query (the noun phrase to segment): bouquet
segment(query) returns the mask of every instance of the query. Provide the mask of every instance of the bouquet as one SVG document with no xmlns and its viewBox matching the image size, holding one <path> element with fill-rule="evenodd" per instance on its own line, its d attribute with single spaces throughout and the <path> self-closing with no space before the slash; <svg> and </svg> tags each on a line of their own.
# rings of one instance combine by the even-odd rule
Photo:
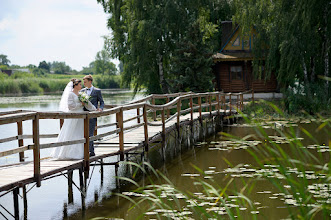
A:
<svg viewBox="0 0 331 220">
<path fill-rule="evenodd" d="M 85 103 L 83 104 L 88 104 L 88 101 L 90 101 L 91 97 L 86 94 L 87 93 L 81 92 L 80 92 L 78 96 L 79 101 Z"/>
</svg>

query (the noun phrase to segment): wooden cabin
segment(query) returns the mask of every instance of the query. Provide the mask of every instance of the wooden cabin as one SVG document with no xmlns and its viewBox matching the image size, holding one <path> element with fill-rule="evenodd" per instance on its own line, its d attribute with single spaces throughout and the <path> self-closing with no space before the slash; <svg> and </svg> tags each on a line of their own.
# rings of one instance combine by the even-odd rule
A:
<svg viewBox="0 0 331 220">
<path fill-rule="evenodd" d="M 252 89 L 256 92 L 276 92 L 278 87 L 276 78 L 273 73 L 269 79 L 264 79 L 264 77 L 254 77 L 252 66 L 253 59 L 252 50 L 254 35 L 254 30 L 250 33 L 241 35 L 240 25 L 233 26 L 232 21 L 226 21 L 222 23 L 222 48 L 218 53 L 213 55 L 213 60 L 215 64 L 213 70 L 214 70 L 216 85 L 216 90 L 226 92 L 240 92 L 247 91 Z M 262 65 L 261 69 L 262 73 L 260 74 L 263 76 L 264 67 Z"/>
</svg>

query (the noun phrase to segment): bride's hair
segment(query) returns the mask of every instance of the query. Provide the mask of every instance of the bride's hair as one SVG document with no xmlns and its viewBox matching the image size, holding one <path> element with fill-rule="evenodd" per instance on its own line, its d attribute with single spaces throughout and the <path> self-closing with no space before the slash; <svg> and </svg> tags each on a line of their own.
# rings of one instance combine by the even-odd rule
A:
<svg viewBox="0 0 331 220">
<path fill-rule="evenodd" d="M 82 82 L 81 80 L 73 78 L 73 79 L 70 80 L 73 82 L 73 88 L 78 85 L 78 84 Z"/>
</svg>

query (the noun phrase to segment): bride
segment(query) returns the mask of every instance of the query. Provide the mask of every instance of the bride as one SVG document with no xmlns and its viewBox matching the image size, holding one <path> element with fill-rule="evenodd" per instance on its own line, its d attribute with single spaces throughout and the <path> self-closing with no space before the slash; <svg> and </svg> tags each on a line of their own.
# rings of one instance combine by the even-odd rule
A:
<svg viewBox="0 0 331 220">
<path fill-rule="evenodd" d="M 81 89 L 82 89 L 81 80 L 76 79 L 72 79 L 67 85 L 63 93 L 61 98 L 59 110 L 65 112 L 84 112 L 84 107 L 91 111 L 96 110 L 95 106 L 89 102 L 85 104 L 79 100 L 78 96 Z M 57 142 L 61 142 L 73 140 L 78 140 L 84 138 L 84 119 L 65 119 L 57 139 Z M 50 156 L 57 159 L 83 159 L 84 155 L 84 143 L 68 145 L 54 148 Z"/>
</svg>

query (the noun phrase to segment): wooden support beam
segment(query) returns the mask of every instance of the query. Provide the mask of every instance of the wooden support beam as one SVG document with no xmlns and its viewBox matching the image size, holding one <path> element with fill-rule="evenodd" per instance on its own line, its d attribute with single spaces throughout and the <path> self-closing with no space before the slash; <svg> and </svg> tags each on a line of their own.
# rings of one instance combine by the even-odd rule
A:
<svg viewBox="0 0 331 220">
<path fill-rule="evenodd" d="M 177 129 L 179 133 L 180 127 L 180 122 L 181 108 L 181 100 L 179 97 L 177 104 Z"/>
<path fill-rule="evenodd" d="M 64 121 L 64 119 L 60 119 L 60 130 L 62 128 Z"/>
<path fill-rule="evenodd" d="M 165 146 L 165 110 L 163 107 L 161 115 L 162 117 L 162 136 L 161 134 L 162 138 L 162 148 L 166 147 Z M 163 148 L 162 150 L 164 150 Z"/>
<path fill-rule="evenodd" d="M 153 120 L 156 121 L 156 110 L 153 110 Z M 152 105 L 155 105 L 155 100 L 156 99 L 152 98 Z"/>
<path fill-rule="evenodd" d="M 19 200 L 18 202 L 19 188 L 17 187 L 13 190 L 13 194 L 14 208 L 14 214 L 15 220 L 19 220 L 20 219 L 19 216 L 20 218 L 19 213 Z"/>
<path fill-rule="evenodd" d="M 73 204 L 73 200 L 74 202 L 73 197 L 74 199 L 73 194 L 73 170 L 68 170 L 68 174 L 67 172 L 68 178 L 67 176 L 68 184 L 68 202 L 69 204 Z"/>
<path fill-rule="evenodd" d="M 32 125 L 33 135 L 33 143 L 34 145 L 33 150 L 33 154 L 34 160 L 33 158 L 34 166 L 34 178 L 38 187 L 42 186 L 41 185 L 40 168 L 40 147 L 39 128 L 39 113 L 35 114 L 35 119 L 34 117 Z"/>
<path fill-rule="evenodd" d="M 144 128 L 144 133 L 145 141 L 144 139 L 145 151 L 147 151 L 148 153 L 149 147 L 148 131 L 148 124 L 147 111 L 147 107 L 145 104 L 143 108 L 143 112 Z"/>
<path fill-rule="evenodd" d="M 212 97 L 210 94 L 208 97 L 209 105 L 209 110 L 211 116 L 212 114 L 212 104 L 211 99 L 212 101 Z"/>
<path fill-rule="evenodd" d="M 23 135 L 23 125 L 22 121 L 18 121 L 20 122 L 17 122 L 17 131 L 18 135 Z M 24 162 L 24 152 L 20 152 L 19 155 L 19 160 L 20 162 Z M 24 145 L 23 140 L 24 139 L 18 139 L 18 146 L 21 147 Z"/>
<path fill-rule="evenodd" d="M 119 129 L 120 129 L 119 134 L 119 140 L 120 160 L 123 161 L 124 159 L 124 140 L 123 123 L 123 110 L 122 107 L 118 113 L 116 113 L 117 124 Z"/>
<path fill-rule="evenodd" d="M 230 116 L 231 114 L 232 108 L 232 104 L 231 93 L 229 95 L 229 106 Z"/>
<path fill-rule="evenodd" d="M 87 115 L 87 116 L 84 120 L 84 137 L 85 141 L 84 146 L 84 171 L 88 171 L 89 169 L 89 141 L 90 143 L 89 136 L 89 115 Z"/>
<path fill-rule="evenodd" d="M 202 121 L 202 109 L 201 96 L 198 97 L 199 112 L 199 118 L 201 124 Z"/>
<path fill-rule="evenodd" d="M 137 123 L 141 123 L 140 120 L 140 116 L 139 118 L 140 114 L 140 108 L 137 108 Z"/>
<path fill-rule="evenodd" d="M 97 131 L 98 126 L 97 128 L 98 123 L 96 119 L 96 123 L 94 132 L 93 136 L 96 136 L 98 132 Z"/>
<path fill-rule="evenodd" d="M 170 116 L 170 109 L 167 109 L 167 118 L 171 117 Z M 170 99 L 168 96 L 166 99 L 166 103 L 167 103 L 171 100 Z"/>
</svg>

